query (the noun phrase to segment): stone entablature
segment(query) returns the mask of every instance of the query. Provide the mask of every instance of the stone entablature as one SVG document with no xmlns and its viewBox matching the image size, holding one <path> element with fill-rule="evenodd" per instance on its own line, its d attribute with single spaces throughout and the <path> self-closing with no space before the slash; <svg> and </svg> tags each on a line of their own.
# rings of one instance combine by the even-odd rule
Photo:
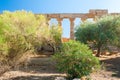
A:
<svg viewBox="0 0 120 80">
<path fill-rule="evenodd" d="M 110 14 L 111 15 L 119 15 L 120 13 L 108 13 L 108 10 L 106 9 L 95 9 L 97 10 L 92 9 L 88 11 L 90 12 L 88 13 L 59 13 L 47 14 L 43 14 L 41 15 L 45 15 L 48 20 L 49 23 L 50 19 L 55 18 L 57 19 L 59 25 L 62 26 L 62 20 L 66 18 L 68 18 L 70 21 L 70 39 L 74 39 L 74 22 L 75 18 L 79 18 L 83 21 L 84 21 L 90 18 L 93 18 L 94 21 L 96 16 L 98 17 L 102 17 L 101 16 Z"/>
</svg>

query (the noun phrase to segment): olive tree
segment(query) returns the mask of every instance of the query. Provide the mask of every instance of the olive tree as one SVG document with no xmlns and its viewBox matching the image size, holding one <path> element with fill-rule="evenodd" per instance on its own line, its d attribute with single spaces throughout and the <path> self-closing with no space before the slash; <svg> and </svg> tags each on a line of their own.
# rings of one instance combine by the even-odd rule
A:
<svg viewBox="0 0 120 80">
<path fill-rule="evenodd" d="M 118 29 L 120 24 L 120 17 L 118 16 L 103 16 L 103 17 L 96 20 L 96 22 L 90 22 L 92 23 L 85 22 L 79 26 L 76 30 L 75 37 L 76 35 L 76 39 L 82 42 L 87 43 L 88 41 L 90 42 L 94 42 L 92 43 L 96 44 L 97 50 L 97 54 L 95 55 L 99 57 L 100 55 L 101 48 L 102 46 L 107 44 L 110 43 L 118 43 L 119 38 L 118 37 L 119 33 Z"/>
</svg>

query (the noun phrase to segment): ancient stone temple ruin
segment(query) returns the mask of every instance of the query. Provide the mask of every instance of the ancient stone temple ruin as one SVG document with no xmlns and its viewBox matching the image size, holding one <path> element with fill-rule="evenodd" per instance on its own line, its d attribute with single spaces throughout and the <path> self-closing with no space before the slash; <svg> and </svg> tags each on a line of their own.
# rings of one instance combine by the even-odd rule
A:
<svg viewBox="0 0 120 80">
<path fill-rule="evenodd" d="M 48 21 L 48 25 L 49 23 L 49 21 L 53 18 L 57 19 L 59 25 L 62 26 L 62 20 L 66 18 L 70 20 L 70 39 L 74 39 L 74 22 L 75 18 L 79 18 L 83 21 L 88 20 L 86 19 L 92 18 L 94 21 L 96 17 L 101 17 L 101 16 L 110 14 L 111 15 L 116 15 L 120 14 L 120 13 L 108 13 L 108 10 L 104 10 L 106 9 L 102 10 L 101 9 L 93 10 L 92 9 L 88 11 L 90 12 L 88 13 L 59 13 L 47 14 L 43 14 L 47 17 Z"/>
</svg>

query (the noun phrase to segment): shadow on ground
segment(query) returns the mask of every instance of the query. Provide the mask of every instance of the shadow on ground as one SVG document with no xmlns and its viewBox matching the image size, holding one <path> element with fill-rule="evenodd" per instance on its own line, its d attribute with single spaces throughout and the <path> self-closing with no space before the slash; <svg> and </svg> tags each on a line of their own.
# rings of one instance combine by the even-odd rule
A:
<svg viewBox="0 0 120 80">
<path fill-rule="evenodd" d="M 55 74 L 60 73 L 57 69 L 54 62 L 51 60 L 51 57 L 46 57 L 48 58 L 35 58 L 31 59 L 31 60 L 27 66 L 26 67 L 22 67 L 21 66 L 20 71 L 26 72 L 37 73 L 41 73 L 39 74 L 44 73 L 42 74 L 47 73 L 54 73 L 52 74 L 57 73 Z"/>
<path fill-rule="evenodd" d="M 55 78 L 56 77 L 50 76 L 43 76 L 45 77 L 41 76 L 22 76 L 13 78 L 9 79 L 11 80 L 54 80 Z"/>
<path fill-rule="evenodd" d="M 108 71 L 112 71 L 113 72 L 112 76 L 115 77 L 119 77 L 120 79 L 120 57 L 115 57 L 117 58 L 106 59 L 108 60 L 103 60 L 101 61 L 105 63 L 106 70 Z"/>
<path fill-rule="evenodd" d="M 18 73 L 22 74 L 22 75 L 10 78 L 9 80 L 55 80 L 56 77 L 61 77 L 66 75 L 62 73 L 61 73 L 58 71 L 57 70 L 55 66 L 55 63 L 52 61 L 51 61 L 50 57 L 45 58 L 41 58 L 37 57 L 39 58 L 31 58 L 31 60 L 28 65 L 29 66 L 24 67 L 20 67 L 19 70 L 20 72 Z M 28 75 L 23 75 L 26 74 Z M 17 69 L 16 71 L 18 71 Z"/>
</svg>

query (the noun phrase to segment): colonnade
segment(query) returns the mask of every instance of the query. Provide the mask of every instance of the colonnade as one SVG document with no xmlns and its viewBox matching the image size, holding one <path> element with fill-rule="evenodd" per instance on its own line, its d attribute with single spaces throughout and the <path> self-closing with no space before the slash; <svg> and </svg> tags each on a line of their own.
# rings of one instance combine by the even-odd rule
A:
<svg viewBox="0 0 120 80">
<path fill-rule="evenodd" d="M 74 20 L 77 18 L 68 18 L 70 22 L 70 39 L 72 39 L 73 41 L 74 37 L 74 27 L 75 25 Z M 58 18 L 56 19 L 58 23 L 58 25 L 62 27 L 62 24 L 63 18 Z M 52 18 L 50 20 L 49 18 L 47 23 L 49 26 L 50 21 Z M 84 21 L 88 18 L 84 19 L 86 18 L 80 20 Z"/>
<path fill-rule="evenodd" d="M 120 13 L 108 13 L 108 10 L 102 9 L 104 10 L 98 9 L 96 10 L 89 10 L 89 13 L 59 13 L 47 14 L 43 14 L 47 17 L 48 21 L 48 25 L 49 23 L 49 21 L 53 18 L 57 19 L 59 25 L 62 27 L 62 20 L 66 18 L 69 19 L 70 23 L 70 39 L 72 39 L 73 41 L 74 37 L 74 21 L 76 18 L 80 18 L 82 20 L 80 21 L 85 21 L 87 19 L 92 18 L 94 21 L 97 15 L 97 17 L 102 17 L 100 16 L 111 14 L 112 15 L 116 15 L 120 14 Z"/>
</svg>

